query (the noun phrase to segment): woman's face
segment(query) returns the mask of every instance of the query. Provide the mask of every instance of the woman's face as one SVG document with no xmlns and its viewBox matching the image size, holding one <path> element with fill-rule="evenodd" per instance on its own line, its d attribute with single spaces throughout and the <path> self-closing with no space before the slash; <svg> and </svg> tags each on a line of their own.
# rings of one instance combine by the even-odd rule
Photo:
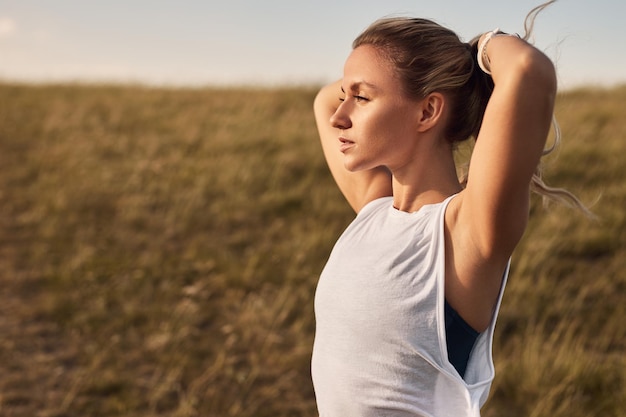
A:
<svg viewBox="0 0 626 417">
<path fill-rule="evenodd" d="M 350 171 L 366 170 L 384 165 L 393 171 L 406 165 L 412 158 L 417 136 L 418 102 L 407 97 L 392 65 L 372 45 L 363 45 L 352 51 L 345 64 L 342 90 L 345 96 L 331 119 L 333 127 L 340 129 L 339 146 L 344 156 L 344 166 Z"/>
</svg>

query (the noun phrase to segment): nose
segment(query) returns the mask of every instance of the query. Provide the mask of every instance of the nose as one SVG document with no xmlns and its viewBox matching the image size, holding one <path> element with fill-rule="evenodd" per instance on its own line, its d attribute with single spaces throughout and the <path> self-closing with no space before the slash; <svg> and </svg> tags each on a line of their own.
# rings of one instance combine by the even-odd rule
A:
<svg viewBox="0 0 626 417">
<path fill-rule="evenodd" d="M 345 101 L 340 103 L 340 104 L 333 114 L 331 115 L 330 120 L 331 125 L 335 128 L 341 129 L 343 130 L 347 129 L 351 127 L 351 121 L 347 113 L 346 103 Z"/>
</svg>

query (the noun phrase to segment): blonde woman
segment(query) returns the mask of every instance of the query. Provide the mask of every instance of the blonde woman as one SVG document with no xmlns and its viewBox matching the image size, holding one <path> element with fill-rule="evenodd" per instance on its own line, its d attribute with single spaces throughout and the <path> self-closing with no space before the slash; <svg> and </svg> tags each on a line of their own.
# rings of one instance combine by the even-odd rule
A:
<svg viewBox="0 0 626 417">
<path fill-rule="evenodd" d="M 314 108 L 323 150 L 334 179 L 357 216 L 337 242 L 318 283 L 315 305 L 317 327 L 312 360 L 312 376 L 321 417 L 414 416 L 478 416 L 487 398 L 494 373 L 491 351 L 494 326 L 508 272 L 509 260 L 527 225 L 531 183 L 542 184 L 535 174 L 548 136 L 557 88 L 555 70 L 549 58 L 521 38 L 496 31 L 487 32 L 474 41 L 466 44 L 453 32 L 429 20 L 413 18 L 389 18 L 376 21 L 355 40 L 341 80 L 320 90 Z M 453 155 L 455 145 L 472 137 L 476 140 L 465 185 L 459 181 Z"/>
</svg>

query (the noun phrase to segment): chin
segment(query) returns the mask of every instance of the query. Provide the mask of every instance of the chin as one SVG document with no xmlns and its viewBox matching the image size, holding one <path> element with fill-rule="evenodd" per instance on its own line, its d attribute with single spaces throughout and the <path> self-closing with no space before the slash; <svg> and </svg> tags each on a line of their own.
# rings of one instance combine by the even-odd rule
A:
<svg viewBox="0 0 626 417">
<path fill-rule="evenodd" d="M 348 159 L 345 159 L 343 163 L 344 168 L 349 171 L 352 172 L 367 171 L 367 170 L 376 168 L 377 165 L 373 165 L 361 162 Z"/>
<path fill-rule="evenodd" d="M 352 172 L 356 172 L 364 170 L 357 164 L 353 163 L 349 161 L 344 161 L 344 166 L 347 171 Z"/>
</svg>

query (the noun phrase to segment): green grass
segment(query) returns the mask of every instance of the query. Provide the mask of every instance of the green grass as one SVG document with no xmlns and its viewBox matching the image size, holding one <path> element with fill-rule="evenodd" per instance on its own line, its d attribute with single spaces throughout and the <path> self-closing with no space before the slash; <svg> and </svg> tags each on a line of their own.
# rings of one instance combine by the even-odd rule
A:
<svg viewBox="0 0 626 417">
<path fill-rule="evenodd" d="M 312 302 L 317 278 L 336 239 L 353 216 L 329 175 L 317 140 L 312 113 L 313 88 L 168 90 L 126 86 L 35 86 L 0 84 L 0 414 L 4 416 L 316 416 L 309 366 L 314 327 Z M 514 256 L 514 264 L 501 313 L 494 350 L 497 372 L 491 398 L 483 410 L 485 416 L 620 416 L 626 414 L 626 336 L 623 323 L 626 316 L 626 172 L 622 167 L 626 150 L 625 87 L 608 90 L 577 90 L 559 96 L 557 115 L 563 128 L 564 144 L 557 157 L 548 162 L 546 181 L 576 191 L 601 219 L 596 223 L 567 208 L 534 202 L 528 232 Z"/>
</svg>

